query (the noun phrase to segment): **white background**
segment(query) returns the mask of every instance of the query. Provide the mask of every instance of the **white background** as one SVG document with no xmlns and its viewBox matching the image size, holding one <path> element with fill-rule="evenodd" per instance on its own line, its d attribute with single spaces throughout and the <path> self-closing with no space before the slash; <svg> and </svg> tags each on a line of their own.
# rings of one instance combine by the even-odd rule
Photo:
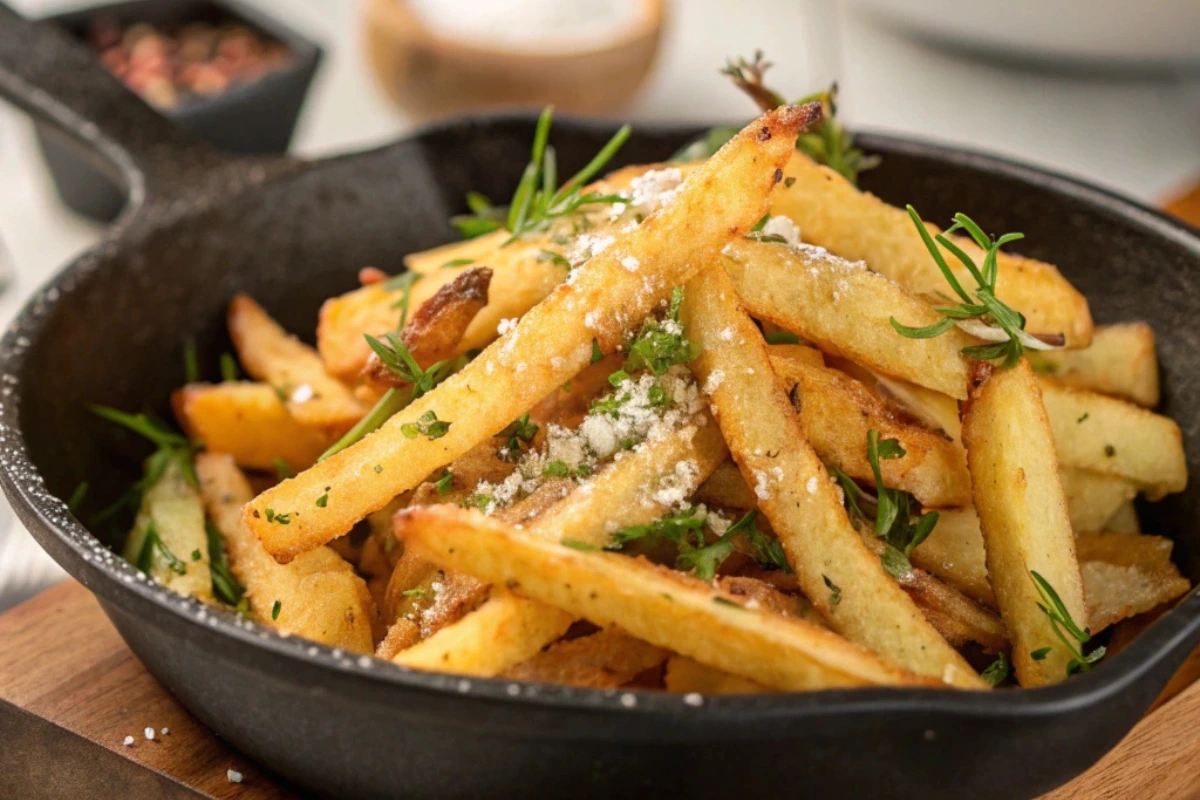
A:
<svg viewBox="0 0 1200 800">
<path fill-rule="evenodd" d="M 785 94 L 800 96 L 836 76 L 842 87 L 842 114 L 856 127 L 918 135 L 1009 155 L 1088 179 L 1152 203 L 1200 175 L 1200 86 L 1182 80 L 1043 75 L 994 65 L 927 48 L 851 12 L 839 12 L 831 22 L 812 23 L 816 0 L 675 0 L 658 65 L 647 84 L 621 116 L 633 120 L 728 120 L 748 116 L 748 102 L 715 73 L 726 57 L 762 48 L 777 65 L 772 77 Z M 293 143 L 302 155 L 317 156 L 379 144 L 403 134 L 412 124 L 388 105 L 368 74 L 360 50 L 359 4 L 354 0 L 245 0 L 281 17 L 325 45 L 327 53 Z M 103 229 L 74 215 L 59 204 L 34 145 L 28 121 L 0 104 L 0 239 L 7 245 L 16 274 L 15 283 L 0 298 L 0 323 L 7 323 L 29 293 L 74 254 L 101 236 Z M 54 576 L 18 525 L 0 524 L 0 607 Z M 33 17 L 77 5 L 54 0 L 14 0 L 13 5 Z"/>
</svg>

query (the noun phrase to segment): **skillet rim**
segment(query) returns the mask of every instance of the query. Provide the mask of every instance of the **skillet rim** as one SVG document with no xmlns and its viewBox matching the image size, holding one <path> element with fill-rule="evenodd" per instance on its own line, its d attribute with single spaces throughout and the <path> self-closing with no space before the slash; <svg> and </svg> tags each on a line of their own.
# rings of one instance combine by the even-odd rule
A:
<svg viewBox="0 0 1200 800">
<path fill-rule="evenodd" d="M 29 458 L 19 422 L 20 379 L 30 347 L 44 329 L 59 298 L 90 277 L 139 223 L 138 208 L 131 208 L 104 239 L 75 258 L 35 291 L 0 339 L 0 483 L 18 517 L 50 554 L 93 593 L 133 614 L 144 602 L 180 621 L 216 631 L 273 656 L 294 659 L 362 682 L 361 689 L 387 687 L 574 712 L 604 710 L 618 713 L 669 718 L 673 722 L 661 735 L 676 739 L 720 720 L 722 737 L 740 734 L 728 727 L 733 722 L 747 736 L 758 722 L 842 713 L 846 714 L 914 712 L 972 718 L 1034 719 L 1071 714 L 1123 694 L 1161 665 L 1200 640 L 1200 593 L 1196 589 L 1103 667 L 1058 686 L 1016 691 L 968 692 L 918 688 L 865 688 L 799 693 L 706 697 L 700 707 L 687 704 L 683 696 L 661 692 L 587 689 L 493 678 L 476 678 L 406 669 L 374 658 L 365 663 L 356 655 L 278 632 L 157 585 L 99 542 L 67 509 L 65 501 L 46 492 L 43 478 Z M 1014 179 L 1100 210 L 1189 251 L 1200 267 L 1200 231 L 1155 209 L 1077 178 L 1005 157 L 943 143 L 865 131 L 854 138 L 868 152 L 901 153 L 939 161 L 993 178 Z M 534 116 L 520 111 L 466 115 L 419 128 L 409 136 L 382 147 L 301 164 L 273 175 L 269 182 L 288 179 L 329 162 L 372 157 L 399 146 L 463 126 L 532 121 Z M 555 124 L 578 133 L 612 132 L 615 122 L 563 116 Z M 646 123 L 640 129 L 663 134 L 700 132 L 705 125 Z M 191 214 L 171 214 L 164 228 L 187 219 Z M 623 705 L 624 695 L 634 695 L 636 706 Z"/>
</svg>

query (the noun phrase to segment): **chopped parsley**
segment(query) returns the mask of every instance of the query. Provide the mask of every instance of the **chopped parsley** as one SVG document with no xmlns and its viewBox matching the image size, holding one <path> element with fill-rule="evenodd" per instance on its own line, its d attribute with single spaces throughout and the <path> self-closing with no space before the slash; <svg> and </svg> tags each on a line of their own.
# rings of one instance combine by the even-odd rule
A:
<svg viewBox="0 0 1200 800">
<path fill-rule="evenodd" d="M 1004 682 L 1009 676 L 1011 667 L 1008 656 L 1002 651 L 993 662 L 981 674 L 982 679 L 991 686 L 994 687 Z"/>
<path fill-rule="evenodd" d="M 434 485 L 439 495 L 443 495 L 451 491 L 454 475 L 447 469 L 442 476 L 435 481 Z"/>
<path fill-rule="evenodd" d="M 327 507 L 329 496 L 327 491 L 319 497 L 318 497 L 314 504 L 318 507 L 323 508 Z"/>
<path fill-rule="evenodd" d="M 457 267 L 469 265 L 474 263 L 475 259 L 467 258 L 460 258 L 449 260 L 440 265 L 440 269 L 456 268 Z"/>
<path fill-rule="evenodd" d="M 547 463 L 544 467 L 541 474 L 545 477 L 576 478 L 586 477 L 591 474 L 591 468 L 585 464 L 580 464 L 574 467 L 569 466 L 563 460 L 555 460 Z"/>
<path fill-rule="evenodd" d="M 1052 648 L 1048 647 L 1044 647 L 1030 652 L 1030 657 L 1035 661 L 1041 661 L 1045 659 L 1051 651 Z"/>
<path fill-rule="evenodd" d="M 561 544 L 566 547 L 583 552 L 587 552 L 596 551 L 601 549 L 592 544 L 582 540 L 570 538 L 561 539 Z"/>
<path fill-rule="evenodd" d="M 831 591 L 830 600 L 831 606 L 836 606 L 840 604 L 841 600 L 841 588 L 832 582 L 830 578 L 823 574 L 822 576 L 824 584 Z"/>
<path fill-rule="evenodd" d="M 744 606 L 725 597 L 718 596 L 713 598 L 713 602 L 716 604 L 731 607 L 740 610 L 745 610 Z"/>
<path fill-rule="evenodd" d="M 530 416 L 528 412 L 504 428 L 495 438 L 503 439 L 505 443 L 500 452 L 502 459 L 506 461 L 514 461 L 519 459 L 528 448 L 530 443 L 536 435 L 539 429 L 538 424 L 530 422 Z"/>
<path fill-rule="evenodd" d="M 191 561 L 197 561 L 201 560 L 202 556 L 201 551 L 195 548 L 191 554 Z"/>
<path fill-rule="evenodd" d="M 590 363 L 594 364 L 600 361 L 605 357 L 601 350 L 597 339 L 593 337 L 592 344 L 592 353 Z"/>
<path fill-rule="evenodd" d="M 296 473 L 289 463 L 285 460 L 281 458 L 273 458 L 272 464 L 280 481 L 294 477 Z"/>
<path fill-rule="evenodd" d="M 405 597 L 423 598 L 431 593 L 429 589 L 418 588 L 416 589 L 410 589 L 402 591 L 401 595 Z"/>
<path fill-rule="evenodd" d="M 424 435 L 427 439 L 436 440 L 446 435 L 452 423 L 448 421 L 439 420 L 434 410 L 430 409 L 421 415 L 416 422 L 402 424 L 401 429 L 402 434 L 409 439 L 414 439 L 419 435 Z"/>
<path fill-rule="evenodd" d="M 780 330 L 768 333 L 763 336 L 768 344 L 800 344 L 800 338 L 796 335 L 787 331 Z"/>
<path fill-rule="evenodd" d="M 663 376 L 672 365 L 691 363 L 699 353 L 699 346 L 685 338 L 683 328 L 679 321 L 679 313 L 684 295 L 683 287 L 676 287 L 672 294 L 668 309 L 663 319 L 648 321 L 642 328 L 629 346 L 629 353 L 624 366 L 625 371 L 632 372 L 644 368 L 649 370 L 656 376 Z"/>
<path fill-rule="evenodd" d="M 271 614 L 271 618 L 273 621 L 278 619 L 282 606 L 281 601 L 275 600 L 273 604 Z"/>
<path fill-rule="evenodd" d="M 707 520 L 697 507 L 667 515 L 650 524 L 625 528 L 614 533 L 610 545 L 605 549 L 622 550 L 628 543 L 642 539 L 665 540 L 674 544 L 677 551 L 675 566 L 703 580 L 712 580 L 723 563 L 737 548 L 739 542 L 743 544 L 741 551 L 750 556 L 764 568 L 791 572 L 780 542 L 758 530 L 755 523 L 757 511 L 750 511 L 712 542 L 708 542 L 703 531 Z"/>
</svg>

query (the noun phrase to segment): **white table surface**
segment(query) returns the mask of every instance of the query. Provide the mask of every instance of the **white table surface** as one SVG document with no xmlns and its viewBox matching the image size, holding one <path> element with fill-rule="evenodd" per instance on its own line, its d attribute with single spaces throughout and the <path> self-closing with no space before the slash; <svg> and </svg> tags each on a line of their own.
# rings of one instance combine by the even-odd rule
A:
<svg viewBox="0 0 1200 800">
<path fill-rule="evenodd" d="M 1088 179 L 1146 201 L 1157 201 L 1200 173 L 1200 84 L 1176 80 L 1114 80 L 1042 75 L 1012 70 L 921 46 L 848 11 L 836 14 L 833 23 L 810 24 L 818 12 L 827 12 L 826 0 L 761 0 L 734 5 L 724 0 L 675 0 L 660 58 L 649 81 L 622 116 L 633 120 L 706 120 L 745 117 L 752 111 L 746 100 L 715 73 L 726 57 L 762 48 L 777 65 L 773 78 L 787 94 L 801 95 L 837 76 L 842 89 L 841 112 L 853 126 L 934 138 L 1016 157 Z M 388 104 L 369 76 L 359 46 L 358 2 L 351 0 L 246 0 L 280 16 L 326 45 L 327 55 L 294 138 L 295 152 L 315 156 L 373 146 L 404 134 L 412 124 Z M 0 323 L 8 323 L 28 295 L 54 271 L 103 234 L 103 229 L 61 206 L 35 147 L 27 119 L 0 104 L 0 239 L 8 247 L 16 273 L 15 284 L 0 297 Z M 0 523 L 0 609 L 61 575 L 16 524 Z M 80 4 L 62 0 L 14 0 L 13 5 L 34 17 Z"/>
</svg>

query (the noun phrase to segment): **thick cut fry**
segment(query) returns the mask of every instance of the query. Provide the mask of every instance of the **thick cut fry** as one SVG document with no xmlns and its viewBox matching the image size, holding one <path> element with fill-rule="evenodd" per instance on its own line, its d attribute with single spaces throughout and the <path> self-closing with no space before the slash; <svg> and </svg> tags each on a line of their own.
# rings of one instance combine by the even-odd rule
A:
<svg viewBox="0 0 1200 800">
<path fill-rule="evenodd" d="M 1095 532 L 1106 530 L 1106 524 L 1121 507 L 1133 499 L 1137 492 L 1134 486 L 1120 477 L 1095 473 L 1086 470 L 1060 469 L 1060 477 L 1067 502 L 1072 528 L 1076 533 Z"/>
<path fill-rule="evenodd" d="M 757 683 L 705 665 L 685 656 L 673 655 L 667 661 L 665 676 L 665 687 L 670 692 L 707 695 L 767 693 L 771 690 Z"/>
<path fill-rule="evenodd" d="M 803 690 L 843 686 L 928 684 L 936 683 L 900 670 L 875 655 L 820 627 L 740 605 L 735 598 L 708 584 L 646 561 L 612 553 L 582 552 L 504 525 L 475 512 L 441 506 L 404 510 L 396 516 L 397 529 L 407 543 L 421 548 L 429 559 L 478 576 L 603 626 L 618 626 L 634 637 L 778 689 Z"/>
<path fill-rule="evenodd" d="M 750 229 L 765 211 L 768 196 L 793 145 L 797 132 L 816 118 L 817 106 L 779 108 L 755 121 L 697 170 L 665 205 L 572 273 L 573 280 L 562 285 L 461 371 L 390 419 L 375 433 L 260 496 L 246 508 L 247 523 L 275 557 L 285 560 L 343 534 L 357 521 L 500 429 L 591 362 L 594 341 L 602 351 L 613 351 L 649 312 L 731 239 Z M 443 436 L 435 439 L 418 432 L 413 439 L 405 435 L 427 414 L 450 425 Z M 330 498 L 325 508 L 314 503 L 327 490 Z M 289 524 L 280 526 L 276 512 L 284 513 Z"/>
<path fill-rule="evenodd" d="M 404 264 L 407 270 L 425 275 L 434 274 L 437 270 L 453 268 L 446 265 L 465 266 L 461 262 L 478 262 L 481 258 L 490 255 L 502 245 L 510 236 L 506 231 L 499 230 L 494 232 L 466 240 L 454 242 L 423 251 L 408 254 L 404 258 Z"/>
<path fill-rule="evenodd" d="M 683 428 L 670 436 L 644 443 L 618 461 L 609 464 L 585 485 L 589 488 L 577 490 L 549 510 L 528 529 L 534 534 L 555 541 L 566 539 L 597 547 L 607 545 L 613 529 L 650 523 L 670 508 L 655 496 L 661 488 L 672 487 L 684 498 L 726 457 L 727 450 L 716 426 L 710 419 L 704 426 Z M 529 658 L 566 630 L 573 619 L 561 610 L 512 595 L 501 598 L 494 596 L 487 602 L 488 615 L 473 613 L 396 656 L 395 663 L 416 668 L 434 668 L 457 673 L 488 677 Z M 681 463 L 695 465 L 688 483 L 680 485 L 675 466 Z M 504 636 L 496 636 L 491 632 L 496 625 L 504 629 Z"/>
<path fill-rule="evenodd" d="M 806 439 L 780 380 L 773 372 L 764 342 L 753 322 L 740 308 L 731 280 L 715 261 L 688 283 L 681 319 L 700 352 L 692 366 L 707 395 L 735 462 L 755 492 L 760 507 L 780 539 L 802 590 L 835 629 L 908 670 L 962 687 L 987 687 L 964 660 L 930 625 L 853 528 L 828 473 Z"/>
<path fill-rule="evenodd" d="M 471 322 L 487 303 L 492 271 L 484 266 L 467 270 L 442 287 L 410 316 L 401 336 L 412 357 L 423 369 L 454 355 Z M 364 381 L 380 386 L 403 386 L 409 384 L 385 365 L 377 353 L 371 353 L 363 372 Z"/>
<path fill-rule="evenodd" d="M 877 373 L 872 374 L 882 395 L 892 398 L 930 428 L 943 433 L 956 443 L 961 443 L 961 420 L 957 401 L 952 397 L 906 381 L 902 381 Z"/>
<path fill-rule="evenodd" d="M 1101 529 L 1113 533 L 1138 533 L 1142 532 L 1135 505 L 1131 500 L 1122 505 Z"/>
<path fill-rule="evenodd" d="M 554 683 L 593 688 L 615 688 L 627 683 L 640 673 L 663 663 L 669 655 L 667 651 L 641 641 L 615 629 L 607 629 L 589 635 L 558 643 L 529 660 L 504 671 L 501 676 L 510 679 Z"/>
<path fill-rule="evenodd" d="M 1086 625 L 1087 609 L 1065 497 L 1059 478 L 1053 438 L 1037 381 L 1025 359 L 1012 368 L 997 370 L 980 363 L 972 379 L 971 395 L 964 412 L 963 433 L 985 547 L 989 580 L 1013 643 L 1012 661 L 1021 686 L 1039 686 L 1065 681 L 1073 656 L 1061 636 L 1077 649 L 1084 647 L 1069 632 L 1053 623 L 1044 608 L 1051 605 L 1040 593 L 1032 573 L 1038 573 L 1057 593 L 1074 624 Z"/>
<path fill-rule="evenodd" d="M 742 476 L 736 464 L 731 461 L 721 463 L 696 492 L 695 500 L 711 506 L 749 510 L 757 507 L 757 498 Z"/>
<path fill-rule="evenodd" d="M 817 344 L 821 349 L 850 359 L 866 367 L 959 398 L 965 397 L 967 362 L 959 351 L 978 342 L 955 327 L 938 337 L 922 339 L 905 338 L 891 326 L 890 317 L 910 326 L 927 326 L 943 319 L 927 302 L 905 291 L 898 284 L 858 263 L 851 263 L 811 245 L 793 246 L 742 239 L 725 248 L 723 263 L 748 311 L 755 317 L 766 320 Z"/>
<path fill-rule="evenodd" d="M 252 611 L 261 622 L 324 644 L 359 653 L 370 653 L 374 650 L 373 627 L 376 623 L 376 609 L 364 581 L 355 574 L 351 566 L 328 547 L 314 549 L 286 565 L 277 564 L 241 522 L 240 508 L 253 496 L 251 487 L 228 455 L 202 453 L 196 457 L 196 468 L 206 509 L 224 539 L 233 573 L 244 586 Z"/>
<path fill-rule="evenodd" d="M 1089 627 L 1096 632 L 1127 618 L 1148 611 L 1183 595 L 1190 589 L 1190 582 L 1181 575 L 1171 559 L 1172 541 L 1162 537 L 1112 533 L 1080 535 L 1077 544 L 1090 614 Z"/>
<path fill-rule="evenodd" d="M 272 470 L 277 460 L 283 460 L 294 470 L 306 469 L 333 443 L 334 437 L 317 429 L 303 425 L 292 416 L 274 388 L 264 383 L 248 382 L 228 382 L 219 384 L 190 384 L 172 393 L 172 404 L 176 418 L 191 440 L 203 442 L 209 452 L 230 454 L 241 468 Z"/>
<path fill-rule="evenodd" d="M 1158 499 L 1167 494 L 1183 491 L 1187 483 L 1187 469 L 1180 430 L 1175 421 L 1126 402 L 1095 393 L 1043 384 L 1042 395 L 1054 434 L 1055 445 L 1063 465 L 1121 477 L 1135 485 L 1151 499 Z"/>
<path fill-rule="evenodd" d="M 209 556 L 202 503 L 196 488 L 187 479 L 178 459 L 170 458 L 160 478 L 144 493 L 133 527 L 128 536 L 123 553 L 126 560 L 144 570 L 151 577 L 180 594 L 209 602 L 213 599 Z"/>
<path fill-rule="evenodd" d="M 1128 400 L 1147 408 L 1157 407 L 1160 397 L 1160 378 L 1153 331 L 1145 321 L 1107 326 L 1097 326 L 1091 345 L 1081 350 L 1029 352 L 1028 357 L 1034 370 L 1048 379 L 1070 387 L 1094 391 Z"/>
<path fill-rule="evenodd" d="M 970 505 L 971 501 L 970 481 L 962 448 L 920 425 L 873 394 L 859 382 L 836 370 L 772 358 L 771 363 L 796 407 L 805 436 L 823 461 L 860 480 L 873 481 L 873 472 L 866 455 L 867 432 L 871 429 L 879 431 L 880 438 L 896 438 L 907 453 L 903 458 L 880 461 L 884 485 L 910 492 L 924 505 L 934 507 Z"/>
<path fill-rule="evenodd" d="M 796 361 L 804 365 L 815 367 L 825 367 L 824 355 L 815 347 L 799 344 L 773 344 L 768 346 L 768 352 L 773 361 L 777 359 L 784 361 Z"/>
<path fill-rule="evenodd" d="M 848 259 L 865 261 L 872 268 L 919 294 L 934 293 L 951 294 L 951 290 L 907 214 L 860 190 L 839 174 L 796 152 L 784 173 L 795 181 L 773 197 L 771 213 L 788 217 L 798 224 L 806 240 Z M 997 296 L 1026 317 L 1029 332 L 1045 334 L 1063 333 L 1070 348 L 1086 347 L 1091 340 L 1093 325 L 1087 301 L 1052 265 L 1001 251 L 998 261 Z M 983 262 L 983 252 L 964 236 L 949 237 L 979 264 Z M 964 286 L 975 286 L 964 266 L 947 252 L 945 258 Z M 939 228 L 926 222 L 930 234 L 939 233 Z"/>
<path fill-rule="evenodd" d="M 240 361 L 247 374 L 276 388 L 286 400 L 289 412 L 300 423 L 323 431 L 343 433 L 363 416 L 365 409 L 346 385 L 328 375 L 316 351 L 289 334 L 280 326 L 253 300 L 245 295 L 238 295 L 231 301 L 228 311 L 228 327 Z"/>
</svg>

